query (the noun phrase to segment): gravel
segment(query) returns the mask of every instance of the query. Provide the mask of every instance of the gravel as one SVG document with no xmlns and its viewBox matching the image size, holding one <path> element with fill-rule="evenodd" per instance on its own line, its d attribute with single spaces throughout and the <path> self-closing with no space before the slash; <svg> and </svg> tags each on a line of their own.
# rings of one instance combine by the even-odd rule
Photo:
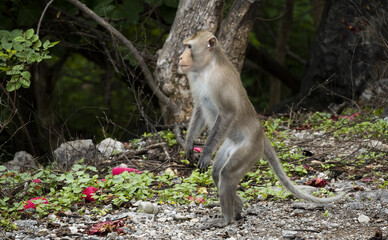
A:
<svg viewBox="0 0 388 240">
<path fill-rule="evenodd" d="M 77 207 L 60 215 L 51 214 L 39 220 L 36 215 L 32 215 L 28 219 L 18 220 L 14 222 L 19 228 L 12 232 L 0 232 L 0 239 L 34 239 L 38 240 L 49 239 L 57 240 L 62 239 L 83 239 L 87 240 L 108 239 L 239 239 L 350 239 L 370 239 L 378 230 L 382 231 L 383 235 L 388 233 L 388 190 L 368 190 L 360 192 L 352 192 L 344 199 L 338 202 L 325 205 L 319 205 L 291 199 L 278 201 L 264 200 L 259 200 L 247 203 L 244 209 L 244 219 L 224 228 L 203 229 L 204 224 L 210 220 L 220 216 L 220 207 L 209 208 L 201 204 L 192 204 L 187 206 L 175 205 L 158 205 L 157 214 L 150 214 L 143 212 L 139 212 L 137 206 L 117 209 L 102 217 L 91 214 L 90 209 L 81 209 L 86 213 L 79 216 Z M 124 224 L 119 228 L 123 231 L 119 234 L 114 230 L 104 236 L 88 235 L 86 230 L 95 223 L 107 221 L 119 221 Z M 91 206 L 85 205 L 80 208 L 92 208 Z M 104 209 L 113 209 L 110 205 Z"/>
</svg>

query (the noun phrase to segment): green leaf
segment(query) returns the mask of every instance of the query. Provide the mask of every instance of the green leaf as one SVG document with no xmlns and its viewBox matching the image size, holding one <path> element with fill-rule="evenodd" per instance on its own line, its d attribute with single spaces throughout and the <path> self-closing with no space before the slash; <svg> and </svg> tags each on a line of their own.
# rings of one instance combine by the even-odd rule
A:
<svg viewBox="0 0 388 240">
<path fill-rule="evenodd" d="M 30 41 L 26 41 L 25 44 L 26 47 L 28 47 L 32 46 L 32 42 Z"/>
<path fill-rule="evenodd" d="M 6 38 L 2 38 L 1 40 L 1 44 L 2 48 L 8 50 L 12 49 L 13 44 L 12 41 L 8 41 L 10 40 Z"/>
<path fill-rule="evenodd" d="M 48 48 L 50 48 L 58 44 L 60 41 L 55 41 L 57 42 L 51 42 L 48 46 Z"/>
<path fill-rule="evenodd" d="M 42 44 L 41 40 L 38 39 L 35 43 L 34 48 L 35 50 L 39 50 L 39 49 L 42 45 Z"/>
<path fill-rule="evenodd" d="M 12 70 L 16 71 L 20 71 L 24 69 L 24 65 L 23 64 L 20 64 L 13 66 Z"/>
<path fill-rule="evenodd" d="M 74 178 L 73 175 L 67 175 L 66 178 L 66 182 L 69 183 L 73 183 L 74 182 Z"/>
<path fill-rule="evenodd" d="M 30 72 L 26 71 L 25 71 L 21 73 L 21 76 L 25 79 L 30 80 L 31 76 Z"/>
<path fill-rule="evenodd" d="M 36 42 L 39 38 L 39 36 L 35 34 L 34 34 L 30 40 L 32 42 Z"/>
<path fill-rule="evenodd" d="M 0 171 L 5 171 L 6 169 L 6 167 L 2 165 L 0 165 Z"/>
<path fill-rule="evenodd" d="M 29 79 L 20 78 L 20 82 L 23 88 L 29 88 L 30 87 L 30 83 L 31 83 Z"/>
<path fill-rule="evenodd" d="M 124 180 L 122 176 L 120 175 L 115 175 L 114 177 L 113 175 L 112 182 L 117 184 L 118 183 L 122 183 Z"/>
<path fill-rule="evenodd" d="M 46 40 L 43 45 L 43 49 L 46 50 L 48 47 L 50 43 L 50 41 L 48 40 Z"/>
<path fill-rule="evenodd" d="M 72 168 L 72 170 L 77 171 L 78 171 L 78 170 L 83 168 L 83 166 L 79 164 L 74 164 Z"/>
<path fill-rule="evenodd" d="M 18 73 L 17 75 L 13 75 L 10 80 L 9 82 L 14 83 L 18 82 L 20 78 L 20 76 Z"/>
<path fill-rule="evenodd" d="M 34 29 L 31 29 L 27 30 L 25 34 L 26 38 L 26 39 L 30 39 L 34 34 Z"/>
<path fill-rule="evenodd" d="M 22 36 L 18 36 L 14 38 L 13 41 L 18 42 L 24 42 L 25 40 Z"/>
<path fill-rule="evenodd" d="M 11 70 L 9 71 L 7 71 L 6 74 L 9 75 L 18 75 L 22 72 L 19 71 Z"/>
<path fill-rule="evenodd" d="M 38 55 L 37 54 L 35 61 L 39 63 L 40 62 L 43 60 L 42 56 Z"/>
<path fill-rule="evenodd" d="M 7 91 L 10 92 L 14 91 L 20 88 L 21 87 L 21 83 L 19 82 L 14 83 L 10 82 L 8 82 L 6 86 Z"/>
<path fill-rule="evenodd" d="M 20 52 L 24 50 L 24 46 L 18 42 L 15 42 L 13 45 L 13 47 L 15 50 Z"/>
</svg>

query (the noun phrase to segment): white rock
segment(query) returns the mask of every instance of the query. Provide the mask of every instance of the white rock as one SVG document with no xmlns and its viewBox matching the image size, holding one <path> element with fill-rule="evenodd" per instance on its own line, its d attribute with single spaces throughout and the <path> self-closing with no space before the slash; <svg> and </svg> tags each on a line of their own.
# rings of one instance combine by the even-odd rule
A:
<svg viewBox="0 0 388 240">
<path fill-rule="evenodd" d="M 166 217 L 162 217 L 157 220 L 159 222 L 166 222 L 167 220 L 167 218 Z"/>
<path fill-rule="evenodd" d="M 53 221 L 57 219 L 57 216 L 54 214 L 49 214 L 48 216 L 48 220 Z"/>
<path fill-rule="evenodd" d="M 78 228 L 73 226 L 72 226 L 68 228 L 70 229 L 68 230 L 70 230 L 72 234 L 74 234 L 78 233 Z"/>
<path fill-rule="evenodd" d="M 358 221 L 361 223 L 369 223 L 370 222 L 370 218 L 367 216 L 363 214 L 360 214 L 358 218 Z"/>
<path fill-rule="evenodd" d="M 138 210 L 143 212 L 145 213 L 152 214 L 156 214 L 158 211 L 158 205 L 156 203 L 146 202 L 140 202 L 138 206 Z"/>
<path fill-rule="evenodd" d="M 81 140 L 69 141 L 61 144 L 53 153 L 54 158 L 57 162 L 60 167 L 67 169 L 71 167 L 74 163 L 82 159 L 88 160 L 89 159 L 94 159 L 96 156 L 96 150 L 94 145 L 91 139 L 87 139 L 85 140 Z"/>
<path fill-rule="evenodd" d="M 108 138 L 97 144 L 97 149 L 101 152 L 103 156 L 108 157 L 112 156 L 114 154 L 122 152 L 125 150 L 124 144 L 118 141 L 114 140 L 110 138 Z"/>
</svg>

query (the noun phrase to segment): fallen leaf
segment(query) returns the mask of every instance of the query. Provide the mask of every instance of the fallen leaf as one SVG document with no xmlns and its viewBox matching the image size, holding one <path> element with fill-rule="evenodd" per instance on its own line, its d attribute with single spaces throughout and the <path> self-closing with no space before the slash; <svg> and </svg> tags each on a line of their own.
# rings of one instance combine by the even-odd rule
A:
<svg viewBox="0 0 388 240">
<path fill-rule="evenodd" d="M 312 180 L 305 183 L 305 185 L 313 186 L 314 187 L 321 188 L 325 186 L 326 186 L 327 182 L 325 180 L 318 177 L 317 178 Z"/>
<path fill-rule="evenodd" d="M 371 178 L 364 178 L 359 181 L 366 182 L 371 182 L 374 180 Z"/>
<path fill-rule="evenodd" d="M 119 220 L 115 221 L 108 220 L 108 221 L 98 223 L 90 226 L 86 228 L 86 233 L 89 235 L 93 235 L 93 234 L 101 236 L 104 236 L 112 232 L 116 232 L 120 234 L 123 230 L 119 228 L 124 225 L 122 219 Z"/>
<path fill-rule="evenodd" d="M 200 194 L 208 194 L 207 188 L 205 187 L 201 187 L 197 189 L 199 190 L 197 192 Z"/>
</svg>

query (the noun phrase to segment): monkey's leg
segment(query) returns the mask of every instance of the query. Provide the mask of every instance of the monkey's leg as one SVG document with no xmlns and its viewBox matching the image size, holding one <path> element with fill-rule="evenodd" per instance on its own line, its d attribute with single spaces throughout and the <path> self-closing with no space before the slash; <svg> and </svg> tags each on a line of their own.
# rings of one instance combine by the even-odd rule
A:
<svg viewBox="0 0 388 240">
<path fill-rule="evenodd" d="M 243 141 L 236 145 L 230 141 L 224 143 L 213 166 L 212 176 L 218 188 L 223 219 L 218 219 L 211 223 L 209 227 L 215 226 L 216 227 L 223 227 L 241 218 L 241 213 L 243 202 L 241 198 L 236 194 L 237 186 L 241 179 L 254 164 L 260 155 L 256 148 L 252 147 L 252 143 L 247 141 Z M 221 152 L 221 150 L 226 150 L 225 152 Z"/>
<path fill-rule="evenodd" d="M 218 190 L 219 188 L 219 174 L 226 161 L 230 156 L 231 155 L 230 152 L 232 148 L 232 146 L 234 146 L 233 142 L 229 139 L 226 139 L 222 145 L 221 146 L 215 158 L 212 170 L 212 178 Z"/>
</svg>

